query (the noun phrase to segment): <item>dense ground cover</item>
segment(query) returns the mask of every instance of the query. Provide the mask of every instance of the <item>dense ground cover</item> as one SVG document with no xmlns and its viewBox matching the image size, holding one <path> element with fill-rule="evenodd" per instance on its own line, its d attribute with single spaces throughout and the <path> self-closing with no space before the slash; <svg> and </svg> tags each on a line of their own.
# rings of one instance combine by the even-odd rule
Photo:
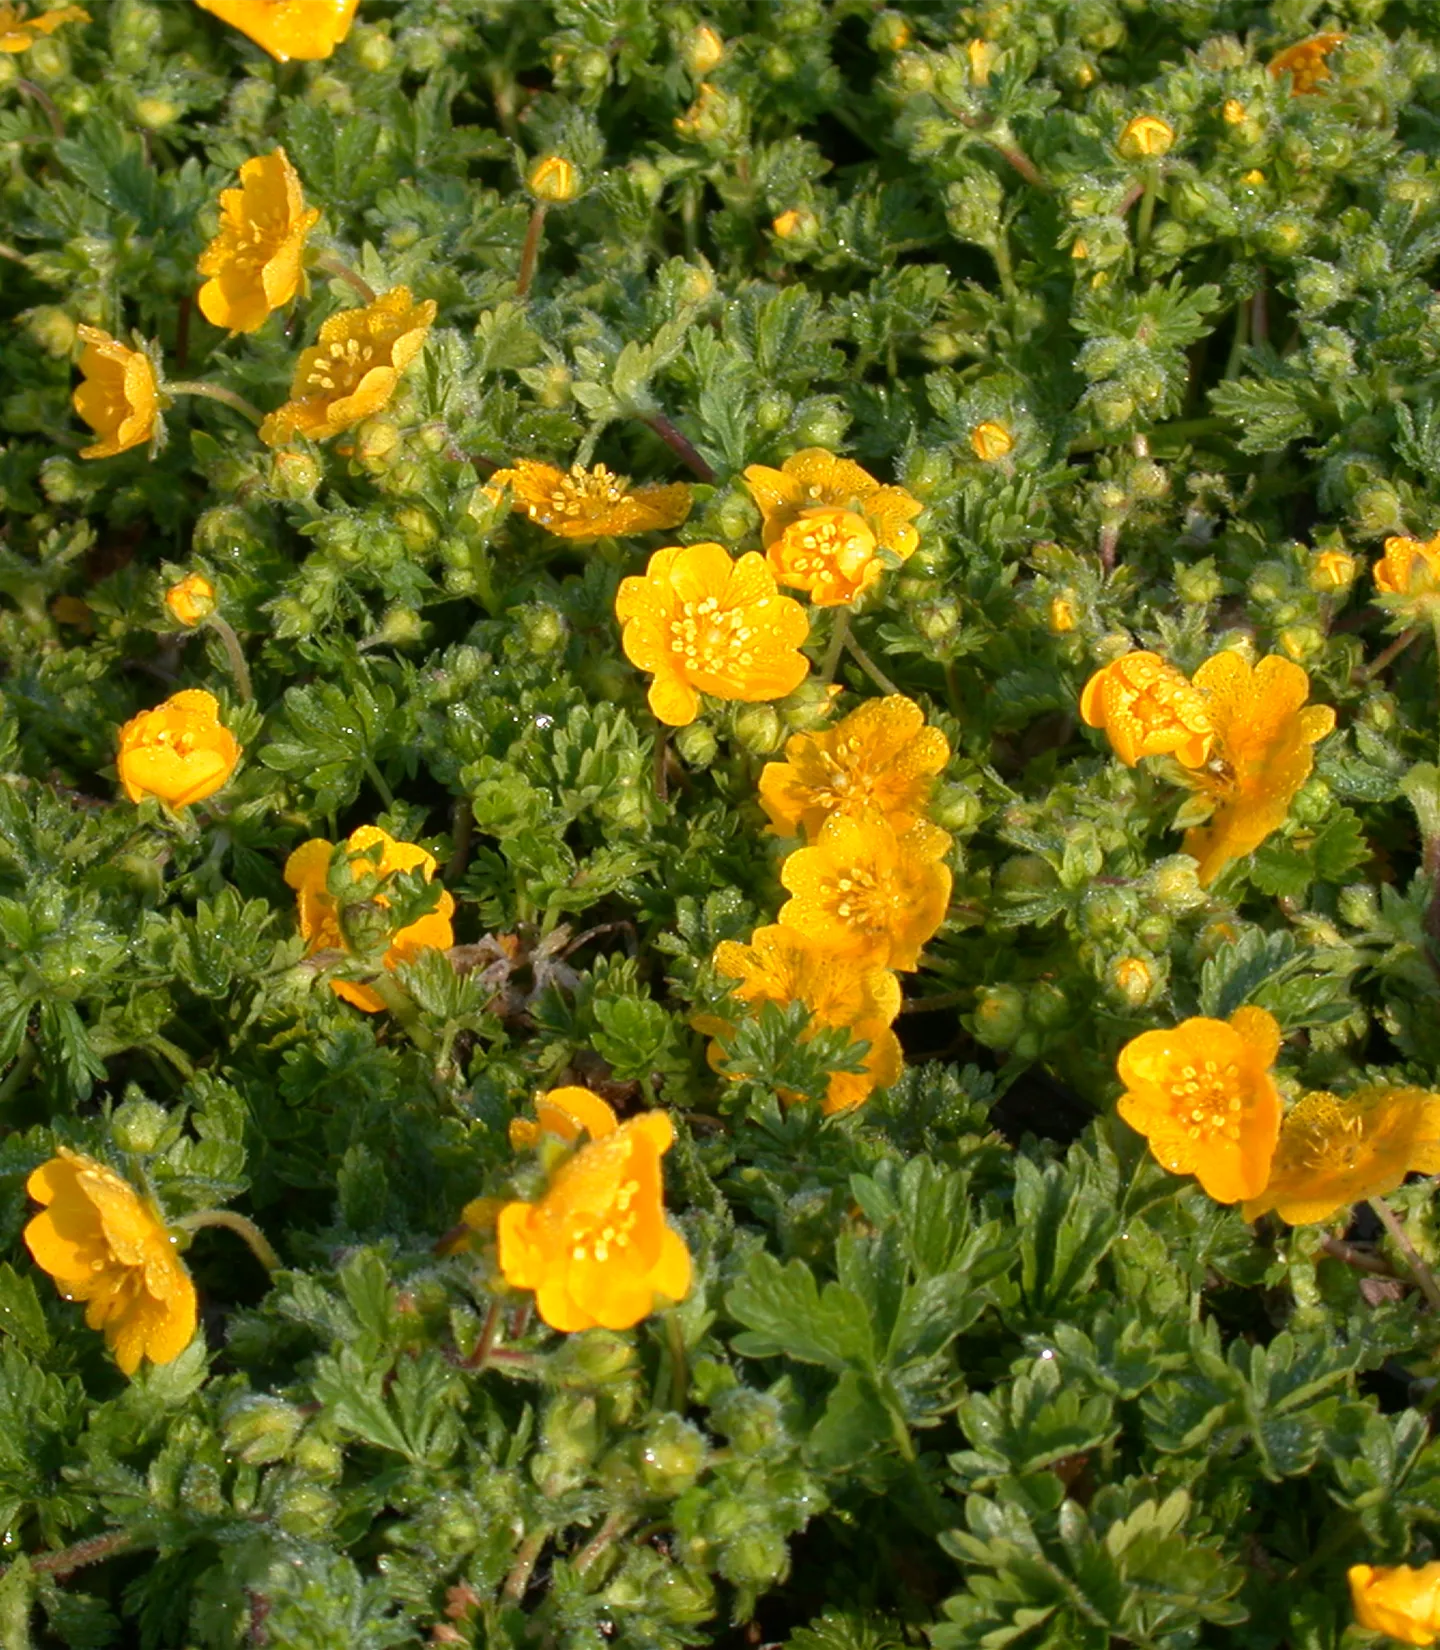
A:
<svg viewBox="0 0 1440 1650">
<path fill-rule="evenodd" d="M 0 1524 L 3 1645 L 793 1644 L 796 1650 L 1338 1646 L 1374 1627 L 1440 1633 L 1430 1562 L 1440 1535 L 1432 1182 L 1440 1166 L 1440 647 L 1440 29 L 1426 0 L 932 0 L 360 0 L 97 0 L 0 14 Z"/>
</svg>

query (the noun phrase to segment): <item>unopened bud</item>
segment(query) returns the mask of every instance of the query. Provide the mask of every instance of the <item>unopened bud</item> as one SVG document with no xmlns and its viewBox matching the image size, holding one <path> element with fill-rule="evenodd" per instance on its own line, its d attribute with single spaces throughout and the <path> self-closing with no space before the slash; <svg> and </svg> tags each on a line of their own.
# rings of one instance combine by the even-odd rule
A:
<svg viewBox="0 0 1440 1650">
<path fill-rule="evenodd" d="M 155 97 L 141 97 L 135 103 L 135 116 L 138 123 L 148 130 L 160 130 L 174 123 L 181 114 L 181 106 L 170 99 Z"/>
<path fill-rule="evenodd" d="M 641 1475 L 651 1494 L 671 1498 L 677 1497 L 693 1484 L 704 1467 L 708 1452 L 704 1437 L 696 1427 L 672 1413 L 661 1416 L 647 1429 L 640 1440 Z"/>
<path fill-rule="evenodd" d="M 1078 622 L 1077 608 L 1074 600 L 1067 596 L 1056 595 L 1050 602 L 1047 614 L 1047 626 L 1054 635 L 1064 635 L 1076 629 Z"/>
<path fill-rule="evenodd" d="M 718 750 L 718 742 L 713 729 L 704 721 L 696 721 L 681 729 L 675 736 L 675 748 L 682 761 L 690 768 L 705 769 L 714 760 Z"/>
<path fill-rule="evenodd" d="M 214 586 L 203 574 L 192 573 L 165 591 L 164 601 L 172 616 L 180 623 L 188 627 L 198 626 L 214 612 L 217 604 Z"/>
<path fill-rule="evenodd" d="M 1353 584 L 1358 572 L 1357 559 L 1346 551 L 1327 549 L 1316 552 L 1311 558 L 1309 568 L 1309 586 L 1314 591 L 1325 593 L 1346 590 Z"/>
<path fill-rule="evenodd" d="M 778 712 L 771 704 L 751 704 L 745 706 L 737 713 L 734 726 L 736 739 L 742 748 L 756 755 L 768 755 L 778 750 L 785 737 L 785 731 Z"/>
<path fill-rule="evenodd" d="M 713 142 L 725 136 L 736 114 L 735 104 L 727 94 L 711 83 L 707 81 L 700 84 L 697 97 L 686 113 L 674 119 L 674 128 L 680 136 L 702 142 Z"/>
<path fill-rule="evenodd" d="M 527 178 L 527 187 L 536 200 L 551 204 L 567 204 L 576 199 L 579 193 L 579 176 L 571 161 L 554 154 L 542 157 L 532 167 Z"/>
<path fill-rule="evenodd" d="M 1165 120 L 1155 114 L 1136 115 L 1124 127 L 1117 141 L 1117 148 L 1123 157 L 1131 161 L 1164 156 L 1169 152 L 1174 142 L 1174 130 Z"/>
<path fill-rule="evenodd" d="M 778 238 L 797 248 L 812 246 L 818 238 L 819 221 L 815 214 L 806 207 L 788 209 L 775 217 L 772 223 L 772 230 Z"/>
<path fill-rule="evenodd" d="M 1124 1006 L 1132 1008 L 1142 1007 L 1151 1000 L 1159 983 L 1158 971 L 1152 962 L 1138 956 L 1127 956 L 1117 959 L 1111 966 L 1107 982 L 1112 993 Z"/>
<path fill-rule="evenodd" d="M 906 19 L 897 12 L 887 11 L 879 13 L 872 23 L 869 35 L 869 42 L 873 50 L 884 52 L 900 52 L 911 42 L 912 31 Z"/>
<path fill-rule="evenodd" d="M 171 1117 L 166 1108 L 148 1099 L 137 1097 L 125 1100 L 112 1114 L 110 1126 L 112 1139 L 121 1150 L 128 1153 L 145 1154 L 153 1152 L 159 1148 L 171 1123 Z"/>
<path fill-rule="evenodd" d="M 1277 639 L 1284 654 L 1300 664 L 1313 659 L 1324 650 L 1325 640 L 1324 635 L 1316 626 L 1307 624 L 1288 625 L 1280 631 Z"/>
<path fill-rule="evenodd" d="M 696 79 L 701 79 L 720 64 L 725 54 L 725 45 L 722 38 L 710 24 L 699 24 L 685 37 L 680 46 L 680 57 L 688 72 Z"/>
<path fill-rule="evenodd" d="M 1223 590 L 1223 580 L 1216 568 L 1213 558 L 1207 557 L 1194 564 L 1176 567 L 1175 588 L 1182 601 L 1201 607 L 1218 599 Z"/>
<path fill-rule="evenodd" d="M 1162 860 L 1152 867 L 1149 877 L 1150 897 L 1162 913 L 1178 914 L 1189 910 L 1202 903 L 1206 897 L 1199 884 L 1196 863 L 1186 855 L 1174 855 Z"/>
<path fill-rule="evenodd" d="M 273 454 L 271 462 L 271 487 L 280 499 L 297 502 L 311 498 L 318 488 L 322 477 L 321 466 L 312 455 L 289 449 L 279 449 Z"/>
<path fill-rule="evenodd" d="M 69 355 L 74 345 L 77 334 L 76 322 L 64 311 L 53 306 L 43 305 L 31 310 L 24 317 L 27 332 L 36 344 L 48 355 L 59 358 Z"/>
<path fill-rule="evenodd" d="M 305 1424 L 304 1416 L 296 1406 L 266 1395 L 253 1395 L 239 1399 L 226 1410 L 222 1423 L 223 1448 L 226 1454 L 249 1465 L 264 1465 L 285 1459 Z"/>
<path fill-rule="evenodd" d="M 1014 437 L 1004 424 L 994 421 L 985 421 L 972 428 L 970 435 L 970 444 L 976 458 L 984 462 L 994 462 L 1004 458 L 1014 449 Z"/>
<path fill-rule="evenodd" d="M 976 1007 L 972 1017 L 973 1033 L 982 1044 L 996 1050 L 1004 1050 L 1012 1045 L 1025 1025 L 1025 993 L 1013 985 L 978 988 Z"/>
<path fill-rule="evenodd" d="M 926 811 L 932 821 L 946 830 L 961 835 L 971 832 L 978 826 L 983 813 L 983 804 L 980 797 L 969 787 L 958 783 L 949 783 L 937 788 Z"/>
<path fill-rule="evenodd" d="M 362 26 L 354 30 L 350 38 L 350 47 L 353 55 L 361 67 L 369 73 L 380 73 L 390 67 L 395 55 L 394 44 L 388 35 L 376 28 Z"/>
</svg>

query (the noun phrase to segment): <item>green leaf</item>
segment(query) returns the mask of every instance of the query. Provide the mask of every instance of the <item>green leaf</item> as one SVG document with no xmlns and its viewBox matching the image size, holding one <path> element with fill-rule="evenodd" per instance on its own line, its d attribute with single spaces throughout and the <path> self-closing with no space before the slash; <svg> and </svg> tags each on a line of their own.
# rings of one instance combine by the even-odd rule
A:
<svg viewBox="0 0 1440 1650">
<path fill-rule="evenodd" d="M 733 1338 L 735 1348 L 748 1357 L 788 1356 L 799 1361 L 817 1364 L 838 1373 L 848 1370 L 875 1371 L 875 1350 L 870 1318 L 863 1301 L 851 1290 L 830 1282 L 820 1290 L 810 1269 L 798 1258 L 783 1267 L 772 1255 L 760 1251 L 749 1256 L 744 1274 L 726 1293 L 726 1308 L 745 1331 Z"/>
</svg>

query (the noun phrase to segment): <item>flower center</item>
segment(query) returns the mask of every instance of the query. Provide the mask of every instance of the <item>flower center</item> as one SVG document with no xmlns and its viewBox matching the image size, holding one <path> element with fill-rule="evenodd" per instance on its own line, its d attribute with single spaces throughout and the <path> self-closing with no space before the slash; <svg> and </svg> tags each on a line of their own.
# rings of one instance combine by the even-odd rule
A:
<svg viewBox="0 0 1440 1650">
<path fill-rule="evenodd" d="M 576 465 L 561 480 L 545 502 L 530 505 L 527 512 L 531 519 L 543 522 L 556 518 L 574 520 L 600 520 L 611 510 L 631 500 L 622 480 L 603 465 L 596 465 L 590 472 Z"/>
<path fill-rule="evenodd" d="M 748 645 L 755 634 L 744 609 L 722 609 L 714 595 L 700 601 L 681 603 L 669 625 L 670 651 L 687 673 L 723 675 L 737 667 L 747 668 L 754 663 L 754 653 Z"/>
<path fill-rule="evenodd" d="M 787 571 L 796 577 L 816 580 L 852 577 L 869 562 L 878 546 L 876 536 L 864 518 L 856 512 L 832 506 L 808 507 L 784 532 L 781 549 Z"/>
<path fill-rule="evenodd" d="M 630 1245 L 639 1214 L 631 1206 L 639 1190 L 639 1182 L 631 1180 L 620 1185 L 609 1209 L 594 1217 L 577 1234 L 577 1240 L 571 1248 L 571 1258 L 576 1261 L 591 1259 L 603 1265 L 614 1251 L 623 1253 Z"/>
<path fill-rule="evenodd" d="M 373 344 L 351 337 L 342 340 L 337 339 L 326 345 L 320 357 L 309 370 L 306 380 L 308 386 L 324 391 L 328 397 L 338 398 L 352 392 L 373 363 L 375 352 Z"/>
<path fill-rule="evenodd" d="M 1240 1072 L 1236 1062 L 1207 1060 L 1182 1066 L 1178 1080 L 1170 1083 L 1170 1093 L 1175 1114 L 1191 1140 L 1202 1141 L 1224 1140 L 1238 1142 L 1243 1101 L 1239 1094 Z"/>
<path fill-rule="evenodd" d="M 904 893 L 893 874 L 863 866 L 850 866 L 840 875 L 821 884 L 822 892 L 843 922 L 862 933 L 884 935 L 893 931 L 904 907 Z"/>
</svg>

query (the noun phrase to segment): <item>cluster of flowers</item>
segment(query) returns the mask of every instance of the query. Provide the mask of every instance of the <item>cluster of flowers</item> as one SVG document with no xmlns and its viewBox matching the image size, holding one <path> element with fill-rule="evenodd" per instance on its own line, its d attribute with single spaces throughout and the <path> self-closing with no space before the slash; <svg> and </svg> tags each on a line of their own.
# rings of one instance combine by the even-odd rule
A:
<svg viewBox="0 0 1440 1650">
<path fill-rule="evenodd" d="M 774 923 L 755 930 L 747 944 L 721 942 L 713 960 L 719 976 L 735 981 L 734 998 L 749 1005 L 802 1003 L 811 1015 L 806 1037 L 822 1027 L 844 1029 L 870 1045 L 862 1071 L 832 1073 L 822 1107 L 827 1114 L 850 1109 L 899 1077 L 904 1063 L 893 1025 L 902 1003 L 897 973 L 918 968 L 920 951 L 945 919 L 952 879 L 945 860 L 952 838 L 924 815 L 933 784 L 950 757 L 949 743 L 939 729 L 925 726 L 920 706 L 899 695 L 866 702 L 828 731 L 798 733 L 789 740 L 783 762 L 766 764 L 760 779 L 760 799 L 776 835 L 805 841 L 785 858 L 779 877 L 790 895 Z M 711 1037 L 710 1064 L 723 1070 L 735 1024 L 719 1014 L 697 1016 L 695 1027 Z"/>
</svg>

